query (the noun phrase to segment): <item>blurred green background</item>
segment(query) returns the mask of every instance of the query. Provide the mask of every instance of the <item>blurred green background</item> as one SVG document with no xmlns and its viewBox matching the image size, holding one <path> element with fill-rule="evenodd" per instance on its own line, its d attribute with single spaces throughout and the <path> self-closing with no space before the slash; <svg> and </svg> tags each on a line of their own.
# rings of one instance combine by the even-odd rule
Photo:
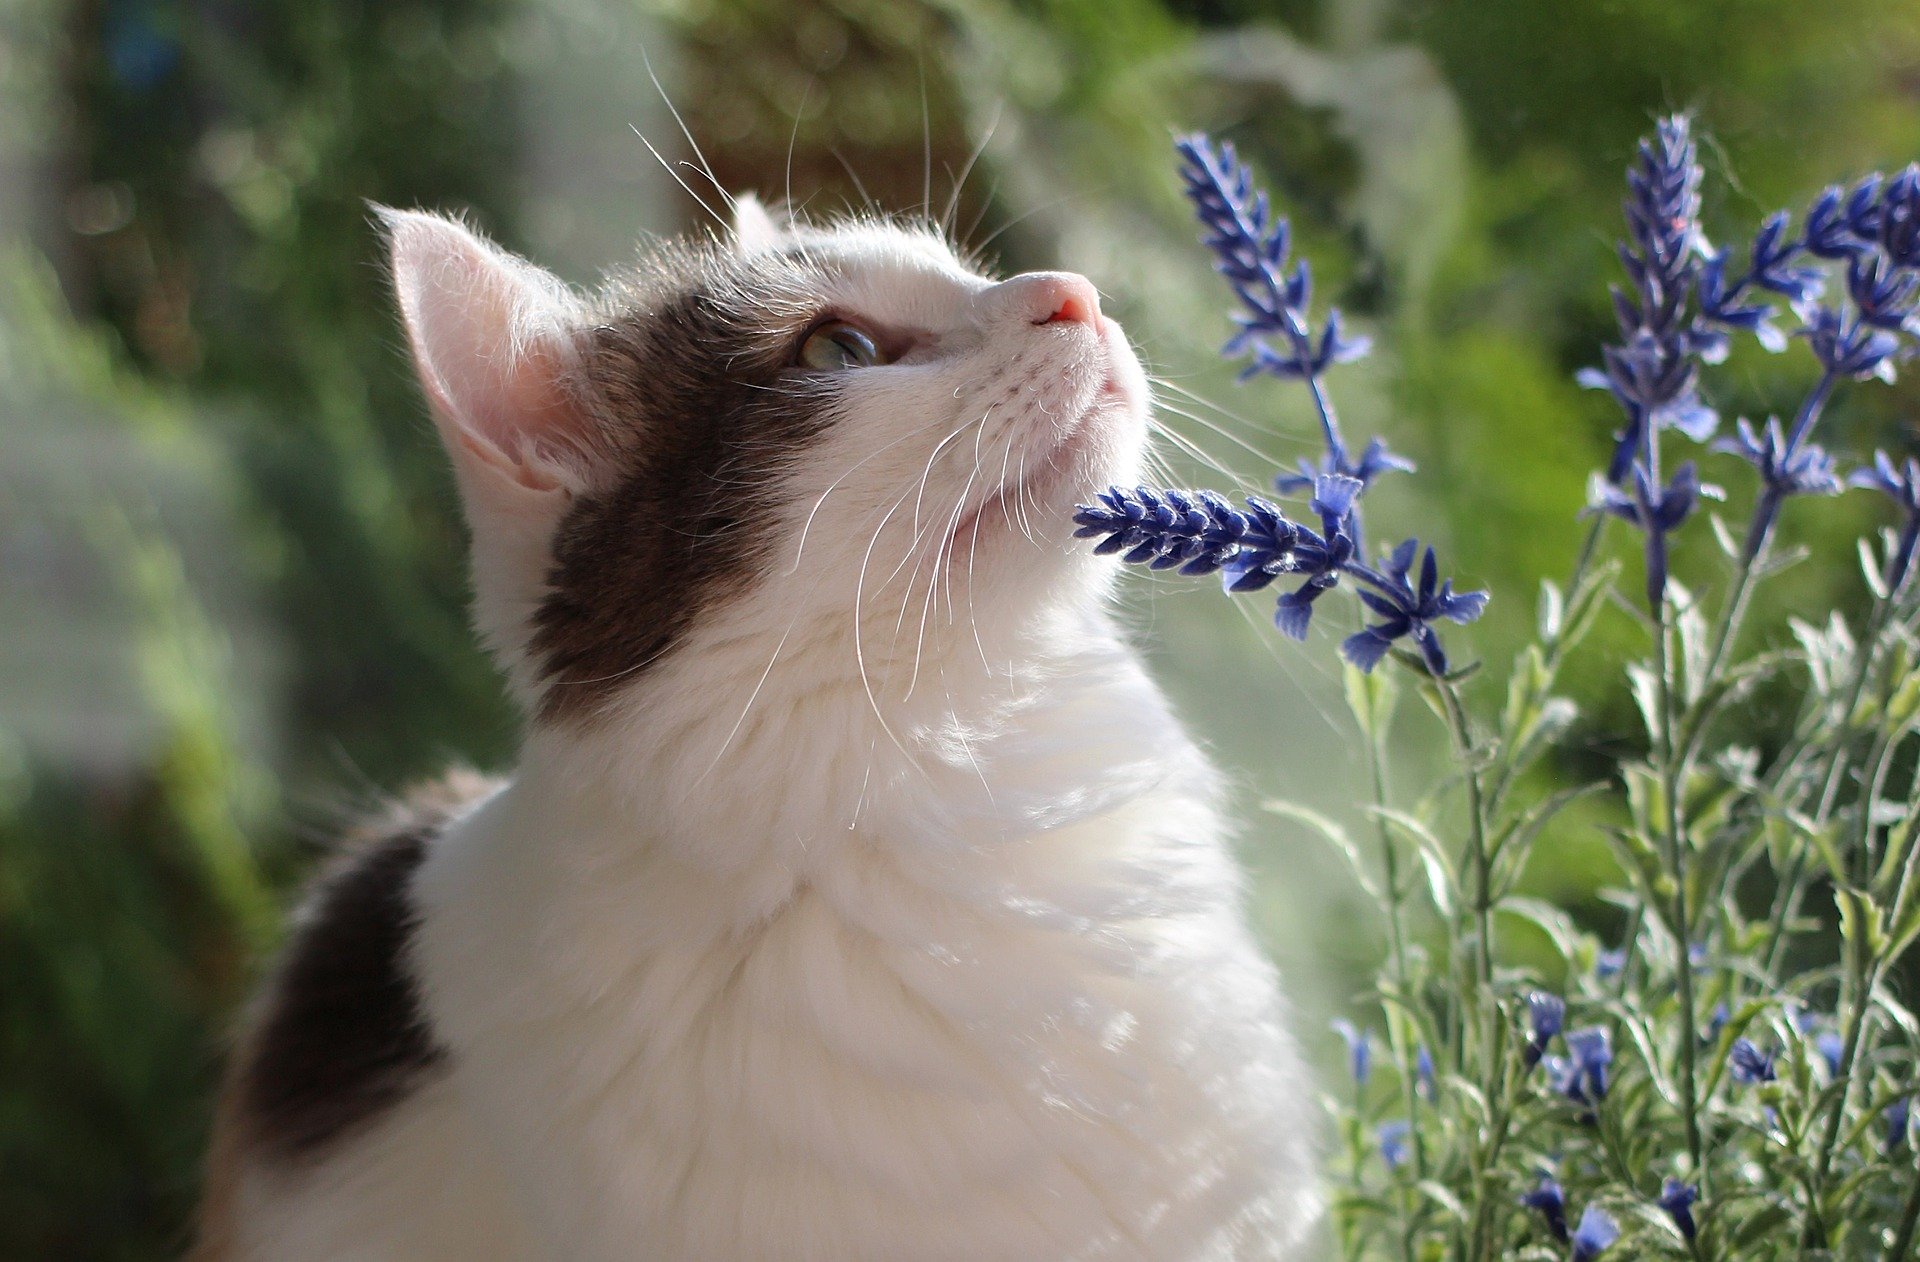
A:
<svg viewBox="0 0 1920 1262">
<path fill-rule="evenodd" d="M 1499 669 L 1529 630 L 1537 578 L 1568 568 L 1587 474 L 1605 449 L 1610 407 L 1569 382 L 1606 335 L 1622 166 L 1657 112 L 1693 107 L 1709 137 L 1708 223 L 1729 236 L 1830 179 L 1920 156 L 1920 4 L 1896 0 L 1065 0 L 1055 3 L 870 0 L 0 0 L 0 1258 L 143 1259 L 173 1256 L 185 1239 L 223 1030 L 276 936 L 292 890 L 340 820 L 454 759 L 495 767 L 511 756 L 515 722 L 465 626 L 460 537 L 447 475 L 400 355 L 365 201 L 468 211 L 492 233 L 582 283 L 631 254 L 637 237 L 695 226 L 701 215 L 634 134 L 677 161 L 690 155 L 652 83 L 649 62 L 725 181 L 828 213 L 871 199 L 890 209 L 941 208 L 977 147 L 954 219 L 1008 269 L 1063 265 L 1092 274 L 1161 376 L 1167 428 L 1232 474 L 1171 454 L 1198 482 L 1254 487 L 1314 446 L 1304 401 L 1273 384 L 1241 388 L 1211 354 L 1225 333 L 1224 303 L 1179 202 L 1167 145 L 1172 130 L 1204 126 L 1236 138 L 1269 178 L 1332 294 L 1383 349 L 1334 380 L 1351 436 L 1382 432 L 1423 467 L 1375 499 L 1386 526 L 1439 537 L 1458 577 L 1497 593 L 1490 617 L 1454 642 Z M 1356 764 L 1329 645 L 1279 642 L 1259 601 L 1230 605 L 1209 590 L 1137 578 L 1128 604 L 1185 714 L 1236 775 L 1260 925 L 1287 974 L 1310 1047 L 1377 958 L 1377 923 L 1337 861 L 1253 807 L 1275 793 L 1348 815 Z M 1604 927 L 1602 848 L 1573 823 L 1544 852 L 1534 883 Z M 1911 444 L 1912 387 L 1850 393 L 1833 420 L 1835 447 Z M 1777 410 L 1807 375 L 1804 357 L 1736 360 L 1714 383 L 1727 412 Z M 1590 704 L 1562 776 L 1624 731 L 1606 636 L 1576 688 Z M 1783 589 L 1811 611 L 1857 598 L 1844 566 L 1803 566 Z M 1846 558 L 1869 510 L 1845 503 L 1790 527 Z M 1438 732 L 1412 722 L 1404 751 L 1415 766 Z"/>
</svg>

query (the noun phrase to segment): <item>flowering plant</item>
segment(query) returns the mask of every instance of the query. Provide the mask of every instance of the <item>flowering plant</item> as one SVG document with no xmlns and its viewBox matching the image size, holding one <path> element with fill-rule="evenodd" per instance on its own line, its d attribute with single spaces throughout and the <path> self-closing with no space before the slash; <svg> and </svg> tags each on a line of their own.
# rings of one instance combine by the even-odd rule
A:
<svg viewBox="0 0 1920 1262">
<path fill-rule="evenodd" d="M 1324 459 L 1274 479 L 1277 495 L 1307 494 L 1304 519 L 1259 496 L 1236 506 L 1212 492 L 1113 487 L 1077 513 L 1081 534 L 1129 562 L 1220 578 L 1229 594 L 1279 585 L 1277 629 L 1304 640 L 1323 595 L 1345 586 L 1364 607 L 1359 627 L 1341 639 L 1350 705 L 1373 770 L 1367 845 L 1308 810 L 1278 807 L 1339 846 L 1382 911 L 1386 956 L 1367 1004 L 1335 1026 L 1346 1040 L 1352 1092 L 1335 1105 L 1346 1150 L 1333 1178 L 1334 1226 L 1345 1257 L 1402 1259 L 1912 1257 L 1920 1236 L 1920 1173 L 1910 1107 L 1920 1083 L 1920 1024 L 1891 983 L 1920 932 L 1920 781 L 1912 738 L 1920 723 L 1920 584 L 1910 580 L 1920 536 L 1920 461 L 1880 453 L 1845 477 L 1813 435 L 1844 386 L 1893 375 L 1920 333 L 1920 167 L 1822 192 L 1799 220 L 1771 215 L 1741 251 L 1714 246 L 1701 226 L 1700 173 L 1688 118 L 1672 117 L 1641 145 L 1629 176 L 1615 340 L 1580 381 L 1611 393 L 1623 416 L 1567 581 L 1542 583 L 1537 638 L 1517 655 L 1498 707 L 1483 713 L 1444 649 L 1439 623 L 1472 623 L 1489 599 L 1443 579 L 1434 550 L 1409 540 L 1368 560 L 1361 503 L 1383 474 L 1413 468 L 1375 439 L 1354 456 L 1325 387 L 1328 372 L 1368 351 L 1331 310 L 1315 325 L 1308 263 L 1290 259 L 1290 232 L 1230 146 L 1197 135 L 1177 141 L 1184 187 L 1239 308 L 1227 355 L 1309 391 L 1323 433 Z M 1624 673 L 1644 729 L 1605 779 L 1543 793 L 1527 775 L 1577 719 L 1557 681 L 1596 618 L 1611 605 L 1634 615 L 1645 647 Z M 1886 497 L 1894 525 L 1860 545 L 1864 613 L 1767 624 L 1754 596 L 1799 554 L 1780 545 L 1789 499 L 1840 495 L 1850 484 Z M 1571 825 L 1566 807 L 1593 798 L 1617 861 L 1625 930 L 1606 943 L 1561 908 L 1518 892 L 1530 852 Z M 1778 353 L 1802 342 L 1817 371 L 1790 422 L 1738 420 L 1726 437 L 1703 377 L 1739 337 Z M 1674 449 L 1708 443 L 1754 467 L 1753 505 L 1743 532 L 1711 516 L 1721 577 L 1699 593 L 1674 580 L 1668 560 L 1717 491 Z M 1385 771 L 1403 681 L 1426 699 L 1449 739 L 1457 772 L 1416 800 L 1390 798 Z M 1502 953 L 1500 929 L 1517 918 L 1545 931 L 1559 967 L 1543 974 Z M 1793 724 L 1765 750 L 1738 743 L 1760 689 L 1793 705 Z M 1641 585 L 1623 592 L 1609 533 L 1635 537 Z"/>
</svg>

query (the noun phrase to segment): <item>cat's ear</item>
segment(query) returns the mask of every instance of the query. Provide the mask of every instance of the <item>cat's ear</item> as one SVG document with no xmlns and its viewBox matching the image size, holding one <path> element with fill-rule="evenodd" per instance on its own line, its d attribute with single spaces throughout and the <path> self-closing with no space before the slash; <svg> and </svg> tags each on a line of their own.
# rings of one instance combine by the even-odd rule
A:
<svg viewBox="0 0 1920 1262">
<path fill-rule="evenodd" d="M 733 198 L 732 240 L 736 251 L 742 254 L 750 254 L 775 248 L 783 242 L 786 236 L 786 227 L 753 193 L 745 193 Z"/>
<path fill-rule="evenodd" d="M 458 222 L 442 216 L 374 207 L 388 238 L 393 283 L 418 375 L 465 492 L 507 491 L 520 494 L 575 490 L 585 482 L 595 445 L 593 417 L 575 396 L 572 384 L 582 317 L 579 302 L 555 276 L 490 244 Z"/>
</svg>

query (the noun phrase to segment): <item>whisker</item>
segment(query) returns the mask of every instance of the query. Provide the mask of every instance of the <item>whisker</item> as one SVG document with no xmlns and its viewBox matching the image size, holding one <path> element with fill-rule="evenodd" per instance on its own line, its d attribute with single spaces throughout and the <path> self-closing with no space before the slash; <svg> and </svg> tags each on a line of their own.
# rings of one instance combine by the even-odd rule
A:
<svg viewBox="0 0 1920 1262">
<path fill-rule="evenodd" d="M 643 44 L 641 49 L 643 64 L 651 81 L 700 163 L 700 169 L 714 188 L 731 208 L 733 199 L 716 178 L 710 163 L 652 67 L 650 59 Z"/>
<path fill-rule="evenodd" d="M 947 204 L 941 218 L 942 233 L 951 238 L 953 223 L 966 181 L 993 138 L 1005 105 L 996 105 L 994 114 L 984 131 L 981 139 L 967 160 L 953 184 Z"/>
<path fill-rule="evenodd" d="M 729 226 L 727 219 L 716 211 L 679 173 L 671 163 L 657 150 L 649 139 L 637 127 L 630 124 L 630 128 L 641 140 L 658 162 L 723 230 Z"/>
<path fill-rule="evenodd" d="M 1195 441 L 1156 421 L 1153 426 L 1154 432 L 1194 461 L 1226 478 L 1241 490 L 1254 490 L 1264 494 L 1264 489 L 1259 487 L 1242 473 L 1227 466 L 1198 445 Z"/>
<path fill-rule="evenodd" d="M 1285 464 L 1284 460 L 1244 440 L 1211 420 L 1161 399 L 1155 406 L 1160 409 L 1198 424 L 1225 440 L 1260 459 L 1270 467 L 1279 468 Z"/>
<path fill-rule="evenodd" d="M 831 148 L 827 151 L 838 162 L 853 184 L 863 202 L 863 209 L 874 209 L 877 204 L 847 158 L 836 148 Z"/>
<path fill-rule="evenodd" d="M 870 452 L 852 465 L 830 484 L 810 509 L 801 530 L 794 564 L 786 572 L 785 576 L 791 576 L 797 571 L 814 517 L 833 490 L 850 475 L 868 462 L 892 448 L 937 426 L 938 422 L 932 422 L 917 428 Z"/>
<path fill-rule="evenodd" d="M 792 175 L 794 153 L 797 146 L 797 136 L 809 102 L 812 89 L 817 76 L 810 74 L 804 87 L 800 105 L 796 113 L 791 131 L 785 163 L 785 203 L 791 207 L 793 200 Z"/>
</svg>

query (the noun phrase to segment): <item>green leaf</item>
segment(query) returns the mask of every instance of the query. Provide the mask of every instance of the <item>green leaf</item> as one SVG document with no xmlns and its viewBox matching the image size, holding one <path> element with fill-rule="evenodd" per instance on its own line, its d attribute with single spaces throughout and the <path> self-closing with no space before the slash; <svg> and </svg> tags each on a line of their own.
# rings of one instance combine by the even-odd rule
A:
<svg viewBox="0 0 1920 1262">
<path fill-rule="evenodd" d="M 1790 665 L 1802 660 L 1802 654 L 1792 651 L 1776 650 L 1757 655 L 1731 666 L 1723 666 L 1691 700 L 1686 717 L 1675 737 L 1681 750 L 1691 750 L 1696 739 L 1705 732 L 1712 719 L 1726 707 L 1745 699 L 1760 685 Z"/>
<path fill-rule="evenodd" d="M 1675 602 L 1682 607 L 1675 621 L 1680 647 L 1682 696 L 1690 706 L 1697 699 L 1706 684 L 1705 675 L 1708 652 L 1708 626 L 1699 606 L 1684 589 L 1674 584 Z"/>
<path fill-rule="evenodd" d="M 1885 599 L 1888 594 L 1882 564 L 1874 552 L 1870 538 L 1864 534 L 1856 541 L 1863 579 L 1870 592 L 1878 599 Z"/>
<path fill-rule="evenodd" d="M 1543 579 L 1538 605 L 1537 623 L 1539 639 L 1544 643 L 1551 643 L 1559 633 L 1564 624 L 1565 600 L 1557 584 L 1550 580 Z"/>
<path fill-rule="evenodd" d="M 1320 837 L 1346 858 L 1361 888 L 1377 902 L 1383 901 L 1383 894 L 1370 872 L 1358 848 L 1341 825 L 1328 817 L 1301 805 L 1279 800 L 1270 800 L 1262 803 L 1264 809 L 1274 814 L 1306 825 L 1312 833 Z"/>
<path fill-rule="evenodd" d="M 1349 663 L 1344 669 L 1344 684 L 1347 703 L 1363 735 L 1377 748 L 1384 747 L 1398 699 L 1398 686 L 1393 672 L 1378 670 L 1363 672 Z"/>
<path fill-rule="evenodd" d="M 1580 582 L 1568 595 L 1562 633 L 1553 646 L 1562 652 L 1576 645 L 1585 638 L 1603 607 L 1621 569 L 1620 560 L 1610 559 L 1599 565 L 1590 567 Z"/>
<path fill-rule="evenodd" d="M 1429 1179 L 1419 1181 L 1415 1186 L 1421 1194 L 1441 1207 L 1457 1221 L 1466 1222 L 1469 1216 L 1463 1204 L 1454 1193 L 1438 1182 Z"/>
<path fill-rule="evenodd" d="M 1516 742 L 1523 729 L 1529 726 L 1538 713 L 1540 699 L 1549 683 L 1543 653 L 1537 645 L 1528 645 L 1516 658 L 1509 681 L 1506 701 L 1502 714 L 1501 728 L 1510 743 Z"/>
<path fill-rule="evenodd" d="M 1770 1241 L 1777 1243 L 1783 1237 L 1793 1221 L 1793 1212 L 1786 1203 L 1764 1201 L 1757 1210 L 1743 1220 L 1727 1239 L 1728 1248 L 1723 1251 L 1723 1256 L 1738 1258 L 1752 1256 L 1748 1251 Z"/>
<path fill-rule="evenodd" d="M 1660 685 L 1658 677 L 1644 664 L 1634 663 L 1626 667 L 1631 692 L 1642 718 L 1649 742 L 1657 745 L 1661 739 L 1660 704 Z"/>
<path fill-rule="evenodd" d="M 1666 821 L 1666 794 L 1664 786 L 1653 768 L 1647 764 L 1635 762 L 1624 765 L 1621 769 L 1628 798 L 1630 815 L 1636 830 L 1648 837 L 1664 835 Z"/>
<path fill-rule="evenodd" d="M 1896 662 L 1892 669 L 1895 673 L 1893 677 L 1901 681 L 1886 703 L 1884 710 L 1884 718 L 1890 728 L 1896 731 L 1903 730 L 1909 726 L 1920 711 L 1920 673 L 1912 669 L 1910 663 Z"/>
<path fill-rule="evenodd" d="M 1737 562 L 1743 554 L 1744 549 L 1719 513 L 1710 513 L 1708 517 L 1710 527 L 1720 548 L 1729 559 Z"/>
<path fill-rule="evenodd" d="M 1834 893 L 1839 914 L 1841 938 L 1846 942 L 1863 944 L 1869 955 L 1878 956 L 1886 949 L 1887 941 L 1883 913 L 1868 892 L 1848 885 L 1836 885 Z"/>
<path fill-rule="evenodd" d="M 1595 781 L 1557 792 L 1533 805 L 1520 815 L 1512 819 L 1497 831 L 1491 845 L 1492 856 L 1497 856 L 1510 845 L 1524 849 L 1531 844 L 1540 831 L 1568 806 L 1580 799 L 1602 791 L 1608 787 L 1605 782 Z"/>
<path fill-rule="evenodd" d="M 1521 896 L 1509 896 L 1501 900 L 1495 910 L 1529 922 L 1541 930 L 1549 939 L 1564 963 L 1570 968 L 1582 949 L 1583 937 L 1566 911 L 1542 900 Z"/>
<path fill-rule="evenodd" d="M 1422 820 L 1403 811 L 1387 807 L 1371 807 L 1370 812 L 1412 841 L 1427 878 L 1430 894 L 1438 911 L 1444 916 L 1452 915 L 1459 893 L 1458 877 L 1445 845 Z"/>
</svg>

